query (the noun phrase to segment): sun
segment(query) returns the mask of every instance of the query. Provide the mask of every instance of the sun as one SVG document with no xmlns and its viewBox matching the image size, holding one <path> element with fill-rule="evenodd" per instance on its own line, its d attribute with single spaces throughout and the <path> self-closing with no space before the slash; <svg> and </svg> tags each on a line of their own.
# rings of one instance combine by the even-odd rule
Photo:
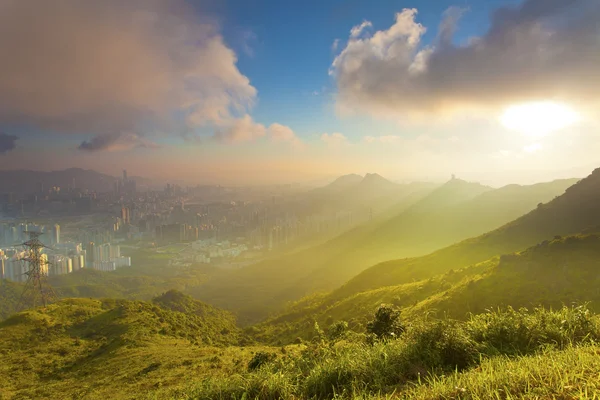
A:
<svg viewBox="0 0 600 400">
<path fill-rule="evenodd" d="M 567 105 L 560 103 L 546 101 L 548 102 L 541 102 L 527 103 L 511 106 L 504 111 L 500 118 L 502 125 L 508 129 L 518 131 L 532 137 L 540 137 L 554 131 L 562 129 L 577 123 L 580 119 L 580 115 Z"/>
</svg>

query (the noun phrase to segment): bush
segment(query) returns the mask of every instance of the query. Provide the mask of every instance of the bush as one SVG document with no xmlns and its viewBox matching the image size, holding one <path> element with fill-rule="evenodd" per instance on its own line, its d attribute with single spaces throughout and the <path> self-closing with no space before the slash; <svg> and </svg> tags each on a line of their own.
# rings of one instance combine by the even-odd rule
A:
<svg viewBox="0 0 600 400">
<path fill-rule="evenodd" d="M 248 363 L 248 370 L 251 371 L 258 369 L 264 365 L 275 360 L 277 356 L 274 354 L 266 352 L 257 352 L 253 357 Z"/>
<path fill-rule="evenodd" d="M 327 335 L 328 340 L 334 342 L 343 338 L 344 338 L 348 331 L 348 323 L 344 321 L 338 321 L 333 324 L 328 328 Z"/>
<path fill-rule="evenodd" d="M 377 310 L 373 320 L 367 324 L 367 332 L 375 335 L 380 340 L 398 338 L 406 329 L 399 319 L 400 315 L 400 311 L 395 307 L 390 305 L 382 304 Z"/>
<path fill-rule="evenodd" d="M 411 330 L 408 339 L 408 350 L 410 354 L 409 360 L 413 363 L 417 363 L 432 368 L 439 368 L 445 370 L 463 370 L 475 364 L 479 358 L 479 346 L 467 333 L 458 322 L 450 321 L 437 321 L 416 326 Z"/>
</svg>

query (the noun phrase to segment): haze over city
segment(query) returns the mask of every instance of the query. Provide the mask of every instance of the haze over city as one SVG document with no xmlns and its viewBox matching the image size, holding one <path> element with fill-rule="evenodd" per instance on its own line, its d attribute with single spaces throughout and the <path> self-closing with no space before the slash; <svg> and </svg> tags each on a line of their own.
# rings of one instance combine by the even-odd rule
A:
<svg viewBox="0 0 600 400">
<path fill-rule="evenodd" d="M 0 132 L 0 169 L 54 170 L 79 167 L 118 176 L 124 167 L 133 175 L 188 183 L 251 184 L 324 181 L 343 174 L 376 172 L 393 180 L 447 180 L 450 173 L 487 184 L 528 183 L 562 177 L 585 176 L 594 168 L 598 152 L 598 75 L 597 4 L 594 0 L 423 2 L 379 1 L 374 4 L 359 1 L 297 2 L 259 1 L 69 1 L 59 2 L 1 1 Z"/>
</svg>

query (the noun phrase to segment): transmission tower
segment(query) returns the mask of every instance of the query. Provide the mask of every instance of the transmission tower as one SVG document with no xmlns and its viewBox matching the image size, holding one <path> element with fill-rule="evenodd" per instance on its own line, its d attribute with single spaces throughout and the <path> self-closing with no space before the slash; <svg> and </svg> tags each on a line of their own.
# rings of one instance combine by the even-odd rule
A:
<svg viewBox="0 0 600 400">
<path fill-rule="evenodd" d="M 32 307 L 42 304 L 45 308 L 49 303 L 57 300 L 57 296 L 47 281 L 49 263 L 45 254 L 42 254 L 42 249 L 47 247 L 38 239 L 42 232 L 27 232 L 30 239 L 21 245 L 25 248 L 24 256 L 21 261 L 27 263 L 29 268 L 24 273 L 27 277 L 25 285 L 18 304 L 18 310 L 22 311 L 28 304 Z"/>
</svg>

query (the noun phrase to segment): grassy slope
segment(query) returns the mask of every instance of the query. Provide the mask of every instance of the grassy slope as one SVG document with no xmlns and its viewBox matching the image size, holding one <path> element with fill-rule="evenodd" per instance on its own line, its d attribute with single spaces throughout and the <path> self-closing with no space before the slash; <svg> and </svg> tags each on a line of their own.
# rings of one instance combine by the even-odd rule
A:
<svg viewBox="0 0 600 400">
<path fill-rule="evenodd" d="M 255 335 L 265 341 L 276 339 L 285 342 L 292 342 L 297 336 L 308 338 L 312 334 L 314 321 L 325 327 L 335 320 L 346 320 L 356 329 L 363 329 L 373 310 L 382 303 L 394 304 L 403 310 L 405 318 L 415 319 L 427 314 L 463 319 L 470 313 L 481 313 L 497 307 L 531 307 L 540 306 L 556 308 L 574 303 L 590 302 L 590 309 L 600 312 L 600 235 L 589 234 L 565 237 L 543 242 L 522 252 L 493 258 L 487 261 L 416 282 L 378 288 L 335 300 L 329 295 L 322 295 L 299 302 L 276 317 L 267 320 L 254 328 Z"/>
<path fill-rule="evenodd" d="M 434 295 L 419 303 L 407 311 L 408 315 L 416 316 L 426 311 L 437 310 L 453 318 L 465 318 L 466 313 L 481 313 L 487 309 L 509 305 L 515 307 L 532 307 L 540 305 L 555 308 L 574 303 L 590 302 L 590 308 L 596 311 L 600 310 L 600 236 L 593 234 L 566 237 L 545 242 L 517 254 L 503 256 L 490 268 L 481 273 L 476 273 L 449 288 Z"/>
<path fill-rule="evenodd" d="M 597 169 L 588 177 L 567 189 L 565 193 L 546 204 L 541 205 L 529 213 L 495 230 L 477 237 L 471 238 L 422 257 L 383 262 L 364 271 L 348 282 L 335 293 L 335 298 L 343 298 L 362 291 L 424 279 L 447 271 L 453 268 L 458 268 L 483 261 L 497 255 L 521 250 L 557 235 L 575 234 L 600 224 L 600 169 Z"/>
<path fill-rule="evenodd" d="M 182 372 L 220 370 L 234 367 L 233 352 L 209 346 L 236 344 L 240 336 L 232 316 L 227 312 L 215 309 L 175 292 L 169 292 L 150 302 L 118 300 L 67 299 L 43 309 L 36 309 L 17 314 L 0 323 L 0 355 L 0 395 L 30 398 L 107 398 L 114 398 L 114 392 L 119 393 L 118 398 L 134 398 L 142 391 L 165 384 L 183 383 L 186 375 Z M 185 314 L 171 309 L 185 309 Z"/>
<path fill-rule="evenodd" d="M 476 184 L 454 180 L 427 194 L 420 192 L 408 197 L 387 213 L 371 223 L 356 228 L 322 245 L 280 258 L 270 260 L 223 275 L 209 281 L 196 294 L 200 298 L 225 308 L 236 309 L 245 321 L 256 321 L 287 302 L 313 292 L 333 289 L 368 266 L 391 258 L 422 254 L 461 239 L 487 231 L 521 215 L 542 201 L 546 201 L 563 192 L 574 180 L 564 180 L 529 186 L 510 186 L 495 190 Z"/>
<path fill-rule="evenodd" d="M 482 314 L 463 322 L 448 320 L 421 320 L 409 325 L 399 339 L 366 345 L 360 335 L 350 334 L 341 339 L 317 340 L 299 355 L 281 357 L 257 370 L 237 376 L 222 377 L 202 382 L 191 383 L 188 389 L 178 393 L 180 398 L 189 399 L 320 399 L 382 398 L 491 398 L 497 393 L 502 398 L 514 398 L 508 396 L 536 396 L 566 395 L 558 398 L 573 398 L 587 389 L 591 395 L 599 388 L 597 379 L 600 375 L 600 364 L 597 360 L 598 348 L 595 344 L 600 334 L 599 318 L 582 307 L 552 311 L 537 309 L 531 312 L 506 310 Z"/>
</svg>

